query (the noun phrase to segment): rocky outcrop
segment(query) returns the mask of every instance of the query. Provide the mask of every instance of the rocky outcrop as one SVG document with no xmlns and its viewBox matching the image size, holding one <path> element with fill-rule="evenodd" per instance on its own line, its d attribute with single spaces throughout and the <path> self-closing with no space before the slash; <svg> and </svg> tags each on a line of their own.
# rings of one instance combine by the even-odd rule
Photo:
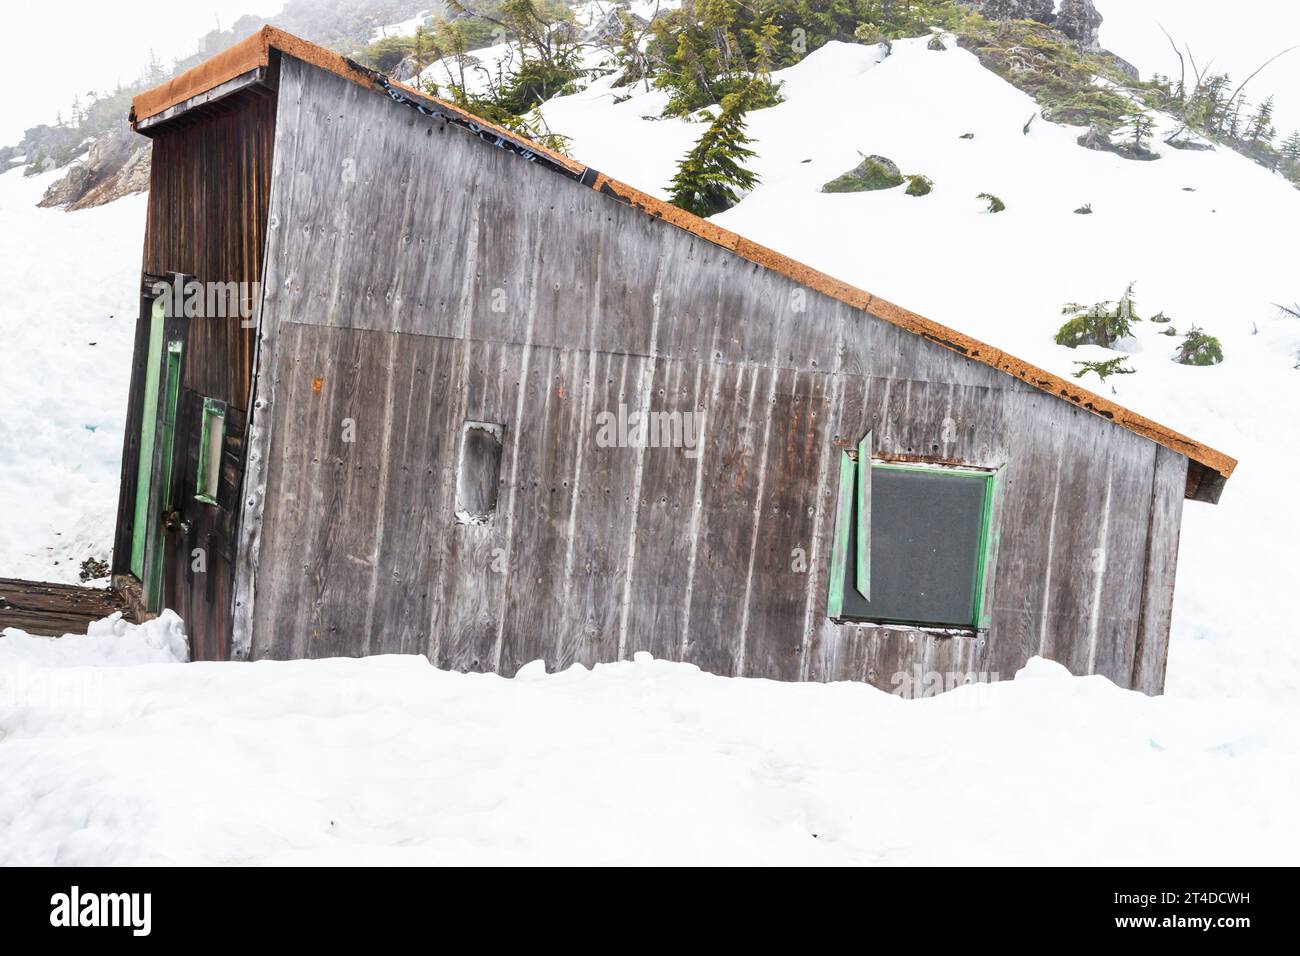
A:
<svg viewBox="0 0 1300 956">
<path fill-rule="evenodd" d="M 0 173 L 18 165 L 30 165 L 35 167 L 34 172 L 43 172 L 52 167 L 64 164 L 85 152 L 86 148 L 82 141 L 85 137 L 74 128 L 62 125 L 42 125 L 28 129 L 18 144 L 0 149 Z"/>
<path fill-rule="evenodd" d="M 125 122 L 97 139 L 83 156 L 69 164 L 66 174 L 48 188 L 39 205 L 43 207 L 61 206 L 74 210 L 105 204 L 123 196 L 148 191 L 150 176 L 150 143 L 133 132 Z"/>
<path fill-rule="evenodd" d="M 419 61 L 414 54 L 407 54 L 394 68 L 390 74 L 393 79 L 399 82 L 408 82 L 417 77 L 420 71 Z"/>
<path fill-rule="evenodd" d="M 1100 27 L 1104 19 L 1091 0 L 1062 0 L 1055 24 L 1056 28 L 1072 40 L 1083 50 L 1087 52 L 1098 53 L 1102 51 L 1100 44 Z"/>
<path fill-rule="evenodd" d="M 1051 25 L 1055 18 L 1054 10 L 1055 4 L 1054 0 L 964 0 L 964 5 L 993 20 L 1031 20 Z"/>
<path fill-rule="evenodd" d="M 615 6 L 585 30 L 582 35 L 582 41 L 599 45 L 607 45 L 618 41 L 625 29 L 624 16 L 628 19 L 633 30 L 639 33 L 649 22 L 636 14 Z"/>
</svg>

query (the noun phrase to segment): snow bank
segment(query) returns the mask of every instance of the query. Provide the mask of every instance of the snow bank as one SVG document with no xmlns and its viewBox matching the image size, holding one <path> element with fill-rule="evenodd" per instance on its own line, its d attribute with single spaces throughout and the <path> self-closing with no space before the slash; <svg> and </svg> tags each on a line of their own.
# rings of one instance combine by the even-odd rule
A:
<svg viewBox="0 0 1300 956">
<path fill-rule="evenodd" d="M 47 187 L 65 170 L 28 178 L 18 168 L 0 176 L 0 286 L 6 290 L 0 301 L 0 353 L 7 358 L 0 390 L 0 576 L 77 584 L 80 563 L 89 556 L 105 560 L 110 552 L 117 502 L 124 423 L 135 325 L 146 196 L 133 196 L 96 208 L 72 213 L 35 207 Z"/>
<path fill-rule="evenodd" d="M 420 657 L 37 670 L 21 676 L 0 668 L 0 864 L 557 864 L 1288 863 L 1300 852 L 1293 798 L 1300 747 L 1300 728 L 1263 704 L 1199 704 L 1120 691 L 1102 678 L 1072 678 L 1058 665 L 1036 659 L 1014 681 L 959 689 L 935 699 L 908 702 L 860 684 L 802 685 L 717 677 L 641 654 L 636 661 L 546 675 L 536 663 L 514 680 L 437 671 Z"/>
<path fill-rule="evenodd" d="M 167 609 L 156 619 L 139 626 L 124 621 L 120 612 L 90 625 L 84 635 L 68 634 L 58 638 L 32 635 L 16 628 L 6 628 L 0 632 L 0 669 L 14 666 L 37 667 L 73 667 L 186 662 L 189 658 L 188 644 L 182 620 L 173 612 Z"/>
</svg>

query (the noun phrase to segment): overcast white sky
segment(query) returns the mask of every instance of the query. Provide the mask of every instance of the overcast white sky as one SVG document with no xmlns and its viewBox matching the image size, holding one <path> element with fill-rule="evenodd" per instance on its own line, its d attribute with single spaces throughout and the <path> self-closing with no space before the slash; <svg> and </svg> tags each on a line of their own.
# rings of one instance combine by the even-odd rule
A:
<svg viewBox="0 0 1300 956">
<path fill-rule="evenodd" d="M 28 127 L 53 120 L 60 109 L 66 117 L 73 97 L 91 90 L 110 90 L 119 79 L 125 84 L 138 76 L 146 67 L 151 47 L 167 65 L 175 58 L 195 52 L 199 37 L 219 24 L 223 29 L 244 13 L 266 16 L 282 9 L 283 0 L 59 0 L 49 4 L 26 0 L 7 0 L 2 21 L 7 38 L 4 55 L 0 60 L 0 145 L 13 145 Z"/>
</svg>

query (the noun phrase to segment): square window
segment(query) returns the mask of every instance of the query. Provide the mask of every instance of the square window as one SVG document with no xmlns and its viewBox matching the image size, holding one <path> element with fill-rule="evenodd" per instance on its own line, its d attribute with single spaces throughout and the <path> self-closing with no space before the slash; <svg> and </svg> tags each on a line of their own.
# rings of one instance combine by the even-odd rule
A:
<svg viewBox="0 0 1300 956">
<path fill-rule="evenodd" d="M 871 462 L 863 447 L 856 462 L 846 454 L 842 462 L 840 503 L 832 568 L 830 612 L 836 619 L 942 627 L 978 628 L 981 624 L 994 473 L 962 468 Z"/>
</svg>

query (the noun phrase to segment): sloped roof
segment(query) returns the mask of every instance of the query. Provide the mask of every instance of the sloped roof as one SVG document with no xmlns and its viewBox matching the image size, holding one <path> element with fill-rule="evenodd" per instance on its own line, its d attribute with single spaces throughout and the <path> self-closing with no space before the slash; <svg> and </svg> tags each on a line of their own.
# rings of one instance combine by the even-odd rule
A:
<svg viewBox="0 0 1300 956">
<path fill-rule="evenodd" d="M 269 26 L 206 61 L 133 99 L 131 121 L 138 130 L 165 112 L 226 83 L 271 64 L 273 51 L 280 51 L 370 89 L 440 115 L 461 125 L 482 131 L 587 186 L 819 292 L 976 361 L 988 365 L 1181 454 L 1191 461 L 1186 496 L 1214 502 L 1238 463 L 1233 458 L 1053 374 L 980 341 L 850 285 L 720 227 L 441 100 L 385 76 L 318 45 Z"/>
</svg>

